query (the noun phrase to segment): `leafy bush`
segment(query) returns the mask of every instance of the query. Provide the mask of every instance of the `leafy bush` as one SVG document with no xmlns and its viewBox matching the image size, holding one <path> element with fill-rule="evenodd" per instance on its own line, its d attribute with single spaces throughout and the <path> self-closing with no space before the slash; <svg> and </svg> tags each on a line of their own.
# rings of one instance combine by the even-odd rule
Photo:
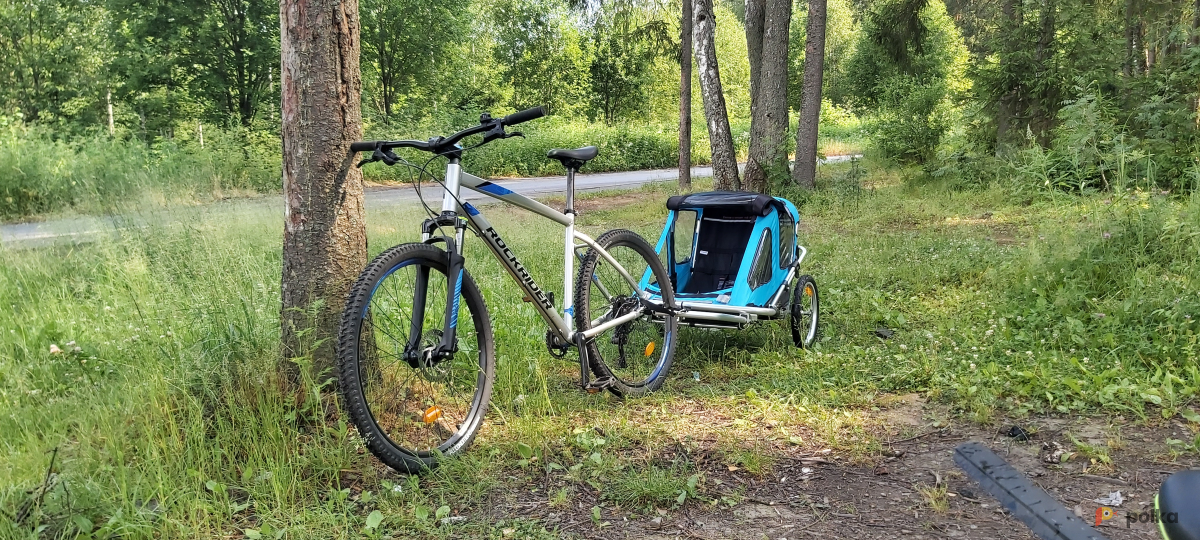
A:
<svg viewBox="0 0 1200 540">
<path fill-rule="evenodd" d="M 980 140 L 980 135 L 989 131 L 976 112 L 966 116 L 974 122 L 965 128 L 958 128 L 938 151 L 936 162 L 929 167 L 933 175 L 948 177 L 961 184 L 983 184 L 1000 178 L 1015 192 L 1045 190 L 1083 192 L 1091 190 L 1166 189 L 1177 192 L 1187 192 L 1195 188 L 1200 174 L 1195 157 L 1200 151 L 1187 139 L 1142 139 L 1134 135 L 1132 128 L 1119 122 L 1119 111 L 1110 98 L 1096 91 L 1093 85 L 1075 87 L 1079 97 L 1065 102 L 1058 113 L 1049 146 L 1041 147 L 1027 129 L 1024 146 L 1001 159 L 986 153 L 993 141 Z"/>
<path fill-rule="evenodd" d="M 874 140 L 879 149 L 887 156 L 905 163 L 925 163 L 933 157 L 943 136 L 950 126 L 952 112 L 945 99 L 946 91 L 945 84 L 939 81 L 921 82 L 913 78 L 901 76 L 888 80 L 883 86 L 883 91 L 879 103 L 879 111 L 872 120 Z"/>
</svg>

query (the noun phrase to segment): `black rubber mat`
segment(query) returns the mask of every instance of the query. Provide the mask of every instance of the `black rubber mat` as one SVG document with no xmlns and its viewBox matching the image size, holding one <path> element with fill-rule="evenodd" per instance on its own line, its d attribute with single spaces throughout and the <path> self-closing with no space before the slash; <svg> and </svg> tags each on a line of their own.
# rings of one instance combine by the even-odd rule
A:
<svg viewBox="0 0 1200 540">
<path fill-rule="evenodd" d="M 1028 526 L 1034 534 L 1046 540 L 1102 540 L 1106 539 L 1042 489 L 1036 486 L 1022 473 L 1015 469 L 991 450 L 979 442 L 967 442 L 955 448 L 954 462 L 986 491 L 1001 503 L 1003 507 Z"/>
</svg>

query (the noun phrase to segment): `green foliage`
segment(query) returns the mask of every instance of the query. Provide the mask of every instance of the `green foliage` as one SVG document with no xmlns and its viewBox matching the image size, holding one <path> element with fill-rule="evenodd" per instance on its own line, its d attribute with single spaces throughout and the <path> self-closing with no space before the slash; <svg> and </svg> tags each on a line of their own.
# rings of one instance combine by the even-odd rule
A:
<svg viewBox="0 0 1200 540">
<path fill-rule="evenodd" d="M 17 110 L 26 121 L 51 124 L 61 129 L 70 127 L 69 120 L 78 119 L 95 122 L 102 115 L 104 71 L 97 57 L 106 49 L 101 31 L 105 16 L 104 11 L 91 2 L 79 0 L 23 0 L 0 3 L 0 77 L 5 81 L 0 87 L 0 116 Z"/>
<path fill-rule="evenodd" d="M 915 77 L 899 75 L 889 79 L 876 88 L 881 93 L 877 99 L 878 111 L 870 120 L 875 142 L 884 155 L 906 163 L 924 163 L 930 159 L 955 118 L 947 99 L 945 85 L 938 81 L 927 82 Z"/>
<path fill-rule="evenodd" d="M 588 42 L 592 59 L 590 69 L 592 91 L 591 116 L 594 121 L 598 117 L 610 125 L 618 118 L 630 119 L 647 112 L 648 101 L 646 94 L 652 82 L 650 66 L 657 58 L 666 56 L 672 45 L 667 26 L 662 20 L 646 20 L 628 9 L 610 9 L 611 13 L 602 10 L 589 32 Z"/>
<path fill-rule="evenodd" d="M 894 18 L 896 12 L 912 7 L 904 1 L 884 4 L 869 11 L 863 22 L 863 30 L 847 68 L 846 82 L 860 110 L 869 113 L 876 143 L 885 156 L 907 163 L 924 163 L 930 159 L 955 118 L 957 103 L 970 84 L 964 77 L 967 53 L 958 31 L 941 3 L 931 3 L 920 10 L 919 31 L 909 36 L 897 36 Z"/>
<path fill-rule="evenodd" d="M 506 102 L 516 110 L 541 105 L 553 114 L 568 116 L 582 112 L 588 100 L 586 91 L 590 88 L 589 59 L 584 49 L 583 37 L 574 23 L 576 17 L 561 0 L 496 0 L 492 5 L 492 31 L 495 40 L 492 51 L 496 63 L 503 67 L 500 76 L 509 95 Z"/>
<path fill-rule="evenodd" d="M 261 110 L 278 100 L 278 93 L 270 82 L 279 62 L 279 10 L 272 4 L 258 0 L 208 0 L 190 3 L 173 2 L 168 0 L 109 0 L 108 5 L 113 20 L 110 35 L 117 53 L 111 65 L 119 78 L 114 92 L 132 105 L 144 124 L 149 116 L 150 129 L 172 129 L 174 119 L 200 116 L 222 122 L 233 121 L 250 128 Z"/>
<path fill-rule="evenodd" d="M 459 85 L 456 76 L 463 72 L 457 65 L 469 60 L 459 55 L 458 44 L 468 38 L 469 1 L 463 0 L 440 2 L 406 1 L 368 1 L 360 3 L 362 19 L 362 67 L 367 96 L 363 101 L 369 112 L 382 115 L 384 123 L 414 100 L 413 108 L 428 107 L 427 96 L 437 100 L 452 99 L 457 96 L 438 95 L 444 88 Z M 421 117 L 428 111 L 418 111 Z"/>
</svg>

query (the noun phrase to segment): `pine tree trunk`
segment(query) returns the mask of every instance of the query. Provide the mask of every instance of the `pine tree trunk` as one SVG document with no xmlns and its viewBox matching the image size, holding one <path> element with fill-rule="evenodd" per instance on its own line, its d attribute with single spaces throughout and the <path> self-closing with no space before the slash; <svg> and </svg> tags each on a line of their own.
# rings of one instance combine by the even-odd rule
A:
<svg viewBox="0 0 1200 540">
<path fill-rule="evenodd" d="M 678 182 L 681 189 L 690 191 L 691 185 L 691 164 L 692 120 L 691 116 L 692 106 L 691 100 L 692 88 L 692 33 L 693 5 L 691 0 L 683 0 L 681 17 L 680 76 L 680 109 L 679 132 L 679 175 Z"/>
<path fill-rule="evenodd" d="M 1056 23 L 1056 5 L 1055 0 L 1042 0 L 1039 37 L 1035 50 L 1035 63 L 1039 72 L 1039 76 L 1044 78 L 1052 76 L 1051 69 L 1054 54 L 1052 49 L 1055 41 Z M 1051 134 L 1058 105 L 1057 93 L 1053 87 L 1045 87 L 1036 95 L 1032 109 L 1032 116 L 1031 127 L 1038 143 L 1044 148 L 1049 148 Z"/>
<path fill-rule="evenodd" d="M 787 82 L 789 33 L 791 14 L 791 2 L 787 0 L 748 0 L 746 16 L 746 31 L 751 72 L 751 139 L 743 186 L 748 191 L 769 192 L 769 176 L 776 175 L 786 177 L 788 173 L 786 138 L 788 127 Z"/>
<path fill-rule="evenodd" d="M 995 155 L 1001 157 L 1007 155 L 1012 136 L 1011 134 L 1019 96 L 1019 89 L 1012 84 L 1006 82 L 1003 93 L 997 101 L 995 118 L 996 128 Z M 1005 24 L 999 31 L 1004 33 L 1001 43 L 1001 61 L 1005 66 L 1012 61 L 1012 56 L 1016 53 L 1012 44 L 1014 40 L 1011 36 L 1018 33 L 1020 26 L 1020 21 L 1017 9 L 1018 0 L 1004 0 L 1002 7 L 1002 13 Z M 1008 72 L 1008 68 L 1001 71 Z"/>
<path fill-rule="evenodd" d="M 809 0 L 807 19 L 807 30 L 800 116 L 796 140 L 797 145 L 795 163 L 793 170 L 793 179 L 799 186 L 810 189 L 815 188 L 817 142 L 822 91 L 826 24 L 827 0 Z"/>
<path fill-rule="evenodd" d="M 740 190 L 740 185 L 736 157 L 717 61 L 715 38 L 716 23 L 713 8 L 712 0 L 695 0 L 693 39 L 702 97 L 711 149 L 715 190 Z"/>
<path fill-rule="evenodd" d="M 1127 78 L 1132 75 L 1134 62 L 1135 48 L 1134 30 L 1135 14 L 1133 0 L 1126 0 L 1125 4 L 1124 23 L 1125 47 L 1122 70 L 1124 76 Z"/>
<path fill-rule="evenodd" d="M 285 209 L 282 285 L 281 289 L 282 371 L 293 384 L 300 379 L 299 369 L 292 359 L 310 354 L 315 375 L 330 375 L 325 371 L 333 366 L 338 320 L 350 283 L 366 263 L 366 239 L 361 172 L 353 166 L 354 155 L 348 151 L 349 143 L 361 138 L 359 47 L 360 32 L 357 0 L 281 0 L 281 84 L 283 159 L 282 166 Z"/>
</svg>

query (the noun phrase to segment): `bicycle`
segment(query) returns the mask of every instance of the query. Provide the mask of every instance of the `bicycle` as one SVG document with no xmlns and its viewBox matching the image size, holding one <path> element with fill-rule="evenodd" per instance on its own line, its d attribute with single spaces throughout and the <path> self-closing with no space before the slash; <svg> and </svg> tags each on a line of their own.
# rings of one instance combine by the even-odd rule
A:
<svg viewBox="0 0 1200 540">
<path fill-rule="evenodd" d="M 435 467 L 440 458 L 460 453 L 474 440 L 486 412 L 495 374 L 494 339 L 489 315 L 481 292 L 464 265 L 463 247 L 465 230 L 471 230 L 508 272 L 547 325 L 546 346 L 552 355 L 562 359 L 572 347 L 579 353 L 580 387 L 590 393 L 607 390 L 619 396 L 636 396 L 656 390 L 663 384 L 674 354 L 678 320 L 668 274 L 651 244 L 630 230 L 611 230 L 594 239 L 575 229 L 574 192 L 575 172 L 599 153 L 596 147 L 548 151 L 547 158 L 559 160 L 567 170 L 565 207 L 562 212 L 461 170 L 462 153 L 494 141 L 524 135 L 504 129 L 546 115 L 541 106 L 497 119 L 483 113 L 478 126 L 426 141 L 364 141 L 351 144 L 350 151 L 372 153 L 357 166 L 379 161 L 391 166 L 404 161 L 392 151 L 404 147 L 447 158 L 440 214 L 432 211 L 417 191 L 429 215 L 421 227 L 421 242 L 396 245 L 382 252 L 369 263 L 352 286 L 343 315 L 338 341 L 339 384 L 348 413 L 369 450 L 386 465 L 410 473 Z M 557 310 L 554 295 L 540 286 L 480 210 L 458 196 L 463 186 L 536 214 L 565 227 L 562 309 Z M 460 143 L 464 138 L 482 134 L 482 142 L 465 149 Z M 575 258 L 581 259 L 578 274 L 572 277 Z M 646 292 L 654 285 L 656 296 Z"/>
</svg>

